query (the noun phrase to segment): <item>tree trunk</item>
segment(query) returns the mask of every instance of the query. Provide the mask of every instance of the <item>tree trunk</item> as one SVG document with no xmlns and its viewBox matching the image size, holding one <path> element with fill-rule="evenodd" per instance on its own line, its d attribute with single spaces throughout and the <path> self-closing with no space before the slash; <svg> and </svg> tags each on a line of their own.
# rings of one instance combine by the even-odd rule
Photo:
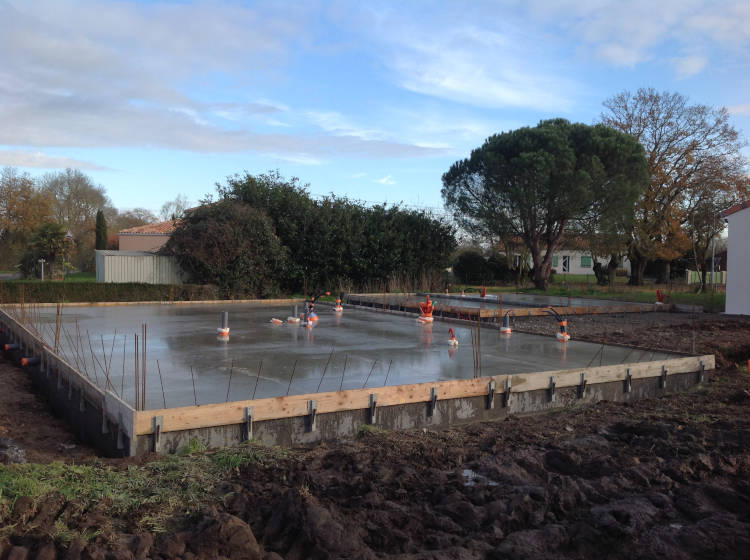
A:
<svg viewBox="0 0 750 560">
<path fill-rule="evenodd" d="M 616 271 L 620 263 L 619 255 L 612 253 L 609 262 L 607 266 L 608 278 L 608 282 L 610 289 L 614 288 L 616 273 Z"/>
<path fill-rule="evenodd" d="M 705 292 L 706 288 L 707 273 L 707 269 L 704 262 L 704 264 L 701 268 L 701 275 L 700 273 L 701 284 L 699 293 L 701 293 Z"/>
<path fill-rule="evenodd" d="M 634 259 L 631 259 L 631 274 L 629 284 L 639 286 L 643 285 L 643 277 L 646 265 L 648 261 L 643 258 L 638 258 Z"/>
<path fill-rule="evenodd" d="M 669 284 L 670 282 L 671 265 L 671 261 L 665 261 L 661 267 L 660 274 L 657 283 L 662 284 Z"/>
<path fill-rule="evenodd" d="M 607 273 L 603 266 L 595 259 L 592 267 L 597 280 L 597 284 L 602 286 L 607 284 Z"/>
</svg>

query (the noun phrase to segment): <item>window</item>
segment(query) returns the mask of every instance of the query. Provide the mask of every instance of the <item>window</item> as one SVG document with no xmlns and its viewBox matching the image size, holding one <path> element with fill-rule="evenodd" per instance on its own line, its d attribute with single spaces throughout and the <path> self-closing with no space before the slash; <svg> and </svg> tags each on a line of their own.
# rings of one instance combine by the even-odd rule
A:
<svg viewBox="0 0 750 560">
<path fill-rule="evenodd" d="M 562 263 L 562 272 L 565 273 L 569 272 L 569 268 L 570 258 L 569 256 L 563 256 Z"/>
<path fill-rule="evenodd" d="M 582 255 L 580 259 L 580 266 L 583 268 L 587 268 L 585 269 L 591 268 L 592 264 L 592 260 L 591 256 Z"/>
<path fill-rule="evenodd" d="M 557 267 L 558 265 L 558 256 L 554 254 L 552 264 L 553 267 Z"/>
</svg>

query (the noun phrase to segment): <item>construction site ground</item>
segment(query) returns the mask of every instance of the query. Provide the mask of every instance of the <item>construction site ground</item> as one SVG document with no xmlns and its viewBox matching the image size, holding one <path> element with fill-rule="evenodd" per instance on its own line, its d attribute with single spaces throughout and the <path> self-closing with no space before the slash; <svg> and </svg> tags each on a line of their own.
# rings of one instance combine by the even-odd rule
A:
<svg viewBox="0 0 750 560">
<path fill-rule="evenodd" d="M 75 439 L 34 394 L 23 371 L 0 360 L 0 437 L 24 450 L 28 464 L 0 466 L 0 560 L 72 558 L 244 558 L 248 559 L 383 558 L 453 559 L 672 558 L 750 558 L 750 376 L 746 370 L 750 352 L 750 320 L 708 314 L 648 313 L 613 316 L 578 316 L 568 319 L 573 338 L 637 347 L 636 351 L 659 350 L 716 354 L 717 367 L 709 381 L 689 392 L 627 404 L 606 402 L 498 422 L 470 424 L 443 431 L 392 432 L 364 428 L 357 440 L 290 450 L 248 444 L 234 450 L 205 451 L 197 445 L 178 456 L 162 458 L 155 455 L 133 459 L 103 459 Z M 516 319 L 514 329 L 553 334 L 558 325 L 549 317 Z"/>
</svg>

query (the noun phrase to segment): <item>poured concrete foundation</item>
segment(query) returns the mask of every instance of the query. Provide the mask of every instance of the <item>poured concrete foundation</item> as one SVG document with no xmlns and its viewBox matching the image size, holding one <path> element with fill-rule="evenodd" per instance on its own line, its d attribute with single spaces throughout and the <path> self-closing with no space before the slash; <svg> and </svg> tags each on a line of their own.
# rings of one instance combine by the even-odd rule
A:
<svg viewBox="0 0 750 560">
<path fill-rule="evenodd" d="M 496 332 L 483 331 L 482 348 L 491 348 L 490 359 L 523 362 L 525 355 L 533 365 L 548 364 L 542 370 L 518 374 L 491 368 L 461 378 L 433 375 L 424 383 L 389 382 L 386 386 L 366 383 L 339 391 L 341 376 L 326 390 L 269 398 L 232 398 L 232 402 L 138 410 L 119 397 L 112 377 L 101 386 L 53 350 L 39 324 L 44 322 L 36 309 L 33 329 L 19 321 L 17 314 L 0 311 L 0 342 L 11 344 L 6 356 L 17 363 L 23 356 L 33 361 L 26 369 L 57 412 L 68 420 L 76 434 L 111 455 L 137 455 L 148 451 L 173 452 L 194 436 L 213 448 L 255 438 L 270 444 L 294 445 L 354 436 L 365 423 L 386 429 L 439 428 L 459 423 L 500 418 L 508 414 L 528 414 L 579 403 L 647 398 L 680 391 L 704 380 L 714 365 L 713 356 L 681 357 L 658 354 L 638 357 L 636 350 L 581 343 L 561 344 L 550 338 L 513 335 L 510 340 L 499 338 Z M 403 356 L 415 355 L 422 368 L 431 358 L 450 363 L 464 348 L 460 345 L 453 357 L 445 347 L 425 342 L 423 329 L 411 320 L 393 321 L 396 317 L 348 310 L 337 328 L 332 316 L 328 334 L 319 326 L 309 331 L 267 331 L 282 340 L 300 340 L 297 350 L 315 347 L 314 338 L 332 335 L 341 329 L 339 338 L 354 337 L 350 351 L 354 354 L 358 322 L 396 332 L 385 347 L 404 345 Z M 181 314 L 164 322 L 206 339 L 201 322 L 192 315 Z M 214 327 L 218 320 L 217 309 L 204 308 L 208 316 L 216 315 L 205 328 Z M 247 320 L 246 328 L 274 328 L 258 322 Z M 543 349 L 549 348 L 554 360 L 545 363 Z M 234 384 L 220 387 L 219 393 L 229 392 L 232 397 Z M 86 323 L 82 314 L 77 315 L 77 332 Z M 142 306 L 140 313 L 118 325 L 144 318 Z M 231 342 L 218 347 L 220 352 L 230 352 Z M 152 335 L 150 348 L 159 347 L 158 337 Z M 113 358 L 111 353 L 106 370 L 112 374 Z M 593 366 L 603 351 L 602 363 L 611 365 Z M 242 316 L 241 308 L 230 308 L 235 316 Z M 247 341 L 238 345 L 239 350 L 253 346 Z M 510 359 L 513 343 L 518 344 L 514 359 Z M 103 333 L 99 335 L 106 352 L 107 344 Z M 115 316 L 127 319 L 121 308 Z M 371 349 L 359 340 L 359 348 Z M 273 354 L 281 361 L 284 352 Z M 321 313 L 322 326 L 327 318 Z"/>
</svg>

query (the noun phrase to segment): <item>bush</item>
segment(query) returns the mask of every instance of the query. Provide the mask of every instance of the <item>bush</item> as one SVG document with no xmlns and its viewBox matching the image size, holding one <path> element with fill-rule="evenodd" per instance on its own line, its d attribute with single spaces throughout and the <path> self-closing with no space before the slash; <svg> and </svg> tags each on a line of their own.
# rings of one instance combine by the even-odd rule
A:
<svg viewBox="0 0 750 560">
<path fill-rule="evenodd" d="M 164 285 L 129 283 L 101 283 L 53 281 L 10 281 L 0 283 L 0 303 L 53 303 L 61 301 L 66 302 L 97 302 L 168 301 L 197 301 L 218 299 L 215 287 L 185 284 L 181 285 Z"/>
<path fill-rule="evenodd" d="M 488 262 L 478 249 L 464 249 L 458 253 L 454 261 L 453 268 L 453 272 L 461 283 L 468 284 L 477 284 L 486 282 L 494 277 L 493 271 Z"/>
<path fill-rule="evenodd" d="M 167 244 L 164 251 L 175 256 L 182 269 L 190 275 L 193 280 L 199 283 L 216 284 L 222 295 L 233 297 L 265 297 L 278 294 L 287 266 L 287 252 L 274 232 L 270 219 L 262 212 L 244 203 L 231 200 L 224 200 L 214 204 L 204 205 L 189 213 L 175 230 Z"/>
</svg>

